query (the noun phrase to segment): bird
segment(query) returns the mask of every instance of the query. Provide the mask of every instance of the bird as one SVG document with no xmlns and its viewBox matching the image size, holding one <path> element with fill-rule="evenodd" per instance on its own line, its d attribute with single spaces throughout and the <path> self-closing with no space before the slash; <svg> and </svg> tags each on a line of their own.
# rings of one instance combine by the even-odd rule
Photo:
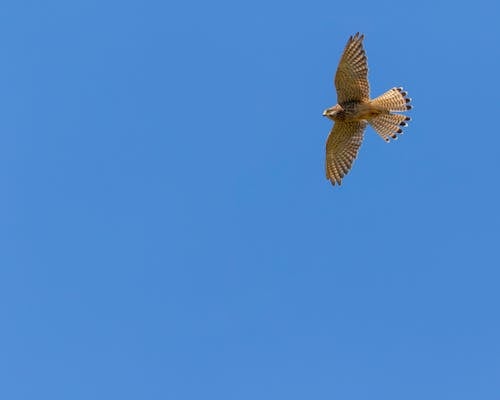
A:
<svg viewBox="0 0 500 400">
<path fill-rule="evenodd" d="M 368 124 L 388 143 L 391 139 L 397 139 L 398 135 L 403 133 L 402 128 L 407 126 L 410 117 L 399 113 L 412 109 L 411 99 L 402 87 L 394 87 L 374 99 L 370 99 L 370 88 L 368 78 L 368 69 L 367 58 L 363 45 L 364 35 L 359 33 L 350 36 L 340 59 L 334 80 L 337 94 L 337 104 L 323 111 L 323 115 L 334 122 L 326 142 L 326 178 L 335 186 L 336 184 L 340 186 L 344 177 L 350 170 L 356 158 L 364 136 L 364 131 Z"/>
</svg>

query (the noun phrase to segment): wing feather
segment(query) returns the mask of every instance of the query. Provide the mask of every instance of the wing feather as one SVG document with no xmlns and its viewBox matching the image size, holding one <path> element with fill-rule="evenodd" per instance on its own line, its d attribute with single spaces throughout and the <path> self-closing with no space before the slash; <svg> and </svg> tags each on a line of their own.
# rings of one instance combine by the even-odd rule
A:
<svg viewBox="0 0 500 400">
<path fill-rule="evenodd" d="M 353 101 L 369 101 L 369 95 L 368 68 L 366 54 L 362 42 L 365 36 L 358 33 L 350 37 L 345 48 L 340 60 L 335 77 L 335 85 L 337 92 L 338 102 L 341 106 L 343 103 Z"/>
<path fill-rule="evenodd" d="M 348 173 L 351 168 L 353 163 L 356 158 L 363 139 L 364 133 L 367 123 L 364 121 L 354 121 L 350 122 L 336 122 L 333 127 L 328 137 L 326 144 L 326 160 L 325 164 L 326 172 L 326 177 L 331 181 L 332 185 L 336 184 L 340 185 L 344 176 Z"/>
</svg>

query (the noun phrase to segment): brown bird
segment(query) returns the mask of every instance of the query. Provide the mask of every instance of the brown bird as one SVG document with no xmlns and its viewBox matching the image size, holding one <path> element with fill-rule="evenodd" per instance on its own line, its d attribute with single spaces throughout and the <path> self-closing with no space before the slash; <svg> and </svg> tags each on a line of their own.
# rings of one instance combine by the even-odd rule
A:
<svg viewBox="0 0 500 400">
<path fill-rule="evenodd" d="M 335 83 L 338 104 L 324 111 L 322 114 L 335 122 L 326 142 L 326 177 L 334 184 L 340 185 L 344 176 L 349 172 L 356 157 L 362 141 L 366 125 L 370 124 L 379 135 L 387 142 L 391 139 L 397 139 L 397 135 L 403 133 L 402 127 L 406 126 L 411 117 L 400 114 L 396 114 L 392 112 L 403 112 L 411 109 L 410 99 L 401 87 L 391 89 L 375 99 L 370 100 L 369 89 L 367 60 L 362 42 L 365 36 L 358 33 L 350 37 L 340 60 L 335 77 Z"/>
</svg>

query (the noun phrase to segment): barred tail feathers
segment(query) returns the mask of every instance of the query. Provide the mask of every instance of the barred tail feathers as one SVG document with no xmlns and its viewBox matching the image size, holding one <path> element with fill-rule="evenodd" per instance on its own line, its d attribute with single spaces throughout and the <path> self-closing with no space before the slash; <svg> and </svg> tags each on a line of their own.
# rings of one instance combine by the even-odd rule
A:
<svg viewBox="0 0 500 400">
<path fill-rule="evenodd" d="M 371 101 L 371 104 L 382 108 L 388 111 L 392 111 L 401 112 L 406 111 L 411 109 L 412 107 L 409 103 L 411 102 L 411 98 L 407 97 L 407 92 L 401 87 L 393 88 L 384 93 Z"/>
<path fill-rule="evenodd" d="M 382 114 L 368 121 L 377 133 L 387 142 L 389 142 L 390 138 L 397 139 L 397 134 L 402 134 L 403 132 L 402 127 L 407 126 L 407 121 L 409 121 L 410 117 L 404 115 L 398 114 Z"/>
</svg>

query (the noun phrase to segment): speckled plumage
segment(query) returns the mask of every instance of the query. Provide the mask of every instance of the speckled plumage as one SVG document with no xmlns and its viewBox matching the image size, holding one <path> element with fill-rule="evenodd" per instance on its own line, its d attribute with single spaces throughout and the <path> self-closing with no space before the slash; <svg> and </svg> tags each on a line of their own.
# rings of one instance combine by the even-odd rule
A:
<svg viewBox="0 0 500 400">
<path fill-rule="evenodd" d="M 344 176 L 349 172 L 358 153 L 366 126 L 368 122 L 384 140 L 396 139 L 398 134 L 402 134 L 402 128 L 410 118 L 404 115 L 392 113 L 405 111 L 411 109 L 409 98 L 402 88 L 393 88 L 373 100 L 370 100 L 367 59 L 362 42 L 365 36 L 357 33 L 349 39 L 339 62 L 334 82 L 336 87 L 338 104 L 324 111 L 323 115 L 334 121 L 334 125 L 328 137 L 326 144 L 326 177 L 334 184 L 340 185 Z"/>
</svg>

